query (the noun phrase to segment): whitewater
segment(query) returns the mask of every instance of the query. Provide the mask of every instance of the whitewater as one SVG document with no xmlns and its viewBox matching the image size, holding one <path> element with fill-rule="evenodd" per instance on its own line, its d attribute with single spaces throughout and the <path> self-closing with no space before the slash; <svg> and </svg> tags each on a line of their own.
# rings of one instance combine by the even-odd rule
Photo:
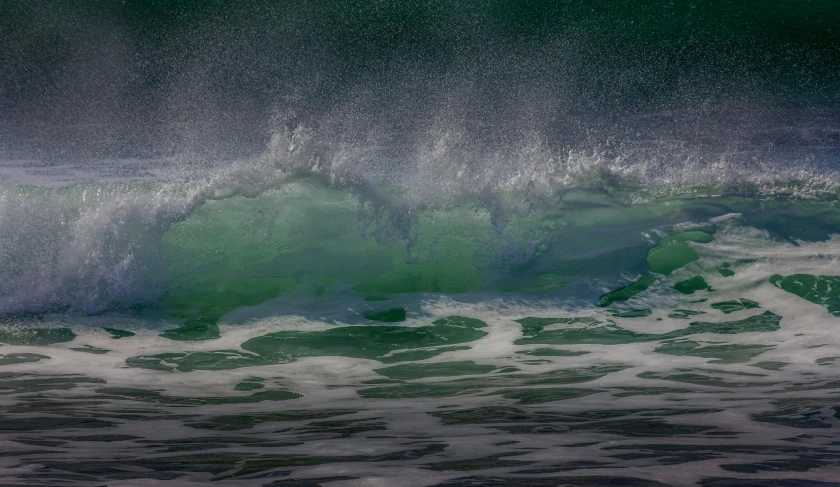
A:
<svg viewBox="0 0 840 487">
<path fill-rule="evenodd" d="M 828 487 L 840 485 L 840 79 L 836 8 L 827 2 L 769 3 L 765 10 L 730 4 L 494 2 L 479 5 L 439 2 L 106 2 L 95 4 L 38 1 L 0 6 L 0 482 L 9 486 L 485 486 Z"/>
</svg>

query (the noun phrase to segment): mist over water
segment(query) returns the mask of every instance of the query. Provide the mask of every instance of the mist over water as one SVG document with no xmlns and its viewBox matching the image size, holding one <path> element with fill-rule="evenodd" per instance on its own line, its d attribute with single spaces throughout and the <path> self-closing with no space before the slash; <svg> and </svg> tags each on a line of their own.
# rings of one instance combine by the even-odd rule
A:
<svg viewBox="0 0 840 487">
<path fill-rule="evenodd" d="M 0 485 L 459 486 L 834 486 L 839 478 L 838 321 L 840 310 L 840 7 L 829 1 L 767 2 L 314 1 L 0 1 L 0 447 Z"/>
<path fill-rule="evenodd" d="M 325 141 L 365 145 L 433 145 L 452 132 L 464 146 L 507 146 L 535 136 L 555 148 L 590 149 L 631 140 L 674 139 L 696 144 L 707 138 L 718 149 L 734 149 L 739 142 L 778 142 L 782 137 L 827 139 L 837 98 L 837 10 L 829 1 L 756 8 L 721 1 L 694 4 L 607 2 L 587 5 L 570 2 L 487 2 L 479 6 L 455 2 L 249 2 L 247 6 L 219 2 L 105 2 L 89 5 L 40 1 L 3 5 L 3 120 L 5 149 L 21 157 L 94 159 L 181 156 L 237 158 L 263 153 L 272 134 L 282 126 L 299 124 L 318 129 Z M 809 134 L 771 134 L 783 129 Z"/>
</svg>

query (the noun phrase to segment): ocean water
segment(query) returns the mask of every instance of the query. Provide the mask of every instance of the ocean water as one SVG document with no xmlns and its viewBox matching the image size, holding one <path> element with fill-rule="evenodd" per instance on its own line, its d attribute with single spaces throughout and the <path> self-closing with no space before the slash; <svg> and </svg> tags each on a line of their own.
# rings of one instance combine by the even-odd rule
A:
<svg viewBox="0 0 840 487">
<path fill-rule="evenodd" d="M 521 486 L 826 487 L 840 485 L 840 10 L 834 2 L 538 2 L 534 1 L 132 2 L 0 1 L 0 486 Z"/>
</svg>

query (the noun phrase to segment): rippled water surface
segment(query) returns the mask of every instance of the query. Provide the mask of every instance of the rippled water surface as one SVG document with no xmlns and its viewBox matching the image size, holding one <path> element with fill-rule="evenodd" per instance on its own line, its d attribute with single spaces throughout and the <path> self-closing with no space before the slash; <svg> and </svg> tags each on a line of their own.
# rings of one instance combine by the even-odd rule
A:
<svg viewBox="0 0 840 487">
<path fill-rule="evenodd" d="M 352 290 L 341 290 L 342 275 L 324 276 L 321 270 L 259 265 L 260 270 L 275 268 L 274 277 L 243 275 L 231 281 L 172 299 L 168 314 L 155 307 L 80 316 L 56 314 L 18 315 L 1 330 L 3 476 L 7 485 L 158 485 L 153 483 L 243 485 L 559 485 L 831 485 L 838 472 L 840 404 L 837 399 L 840 347 L 835 340 L 838 317 L 837 238 L 815 243 L 778 242 L 731 215 L 617 254 L 640 257 L 647 270 L 618 279 L 613 290 L 586 273 L 586 260 L 564 260 L 568 253 L 544 265 L 569 272 L 569 279 L 540 269 L 490 290 L 440 295 L 433 286 L 471 286 L 469 272 L 438 265 L 404 264 L 401 258 Z"/>
<path fill-rule="evenodd" d="M 399 0 L 248 0 L 20 0 L 0 2 L 0 485 L 12 487 L 257 486 L 556 487 L 561 486 L 796 487 L 840 486 L 840 3 L 835 0 L 688 1 Z"/>
</svg>

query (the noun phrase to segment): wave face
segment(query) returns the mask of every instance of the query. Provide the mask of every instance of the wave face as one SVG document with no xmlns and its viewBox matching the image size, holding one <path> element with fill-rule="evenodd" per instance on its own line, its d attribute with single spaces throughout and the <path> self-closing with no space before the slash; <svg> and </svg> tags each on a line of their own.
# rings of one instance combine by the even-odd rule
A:
<svg viewBox="0 0 840 487">
<path fill-rule="evenodd" d="M 0 6 L 0 396 L 0 483 L 11 485 L 223 485 L 598 486 L 830 486 L 838 479 L 837 387 L 840 257 L 840 8 L 832 2 L 767 3 L 760 8 L 728 2 L 540 2 L 536 1 L 80 2 L 35 0 Z"/>
</svg>

